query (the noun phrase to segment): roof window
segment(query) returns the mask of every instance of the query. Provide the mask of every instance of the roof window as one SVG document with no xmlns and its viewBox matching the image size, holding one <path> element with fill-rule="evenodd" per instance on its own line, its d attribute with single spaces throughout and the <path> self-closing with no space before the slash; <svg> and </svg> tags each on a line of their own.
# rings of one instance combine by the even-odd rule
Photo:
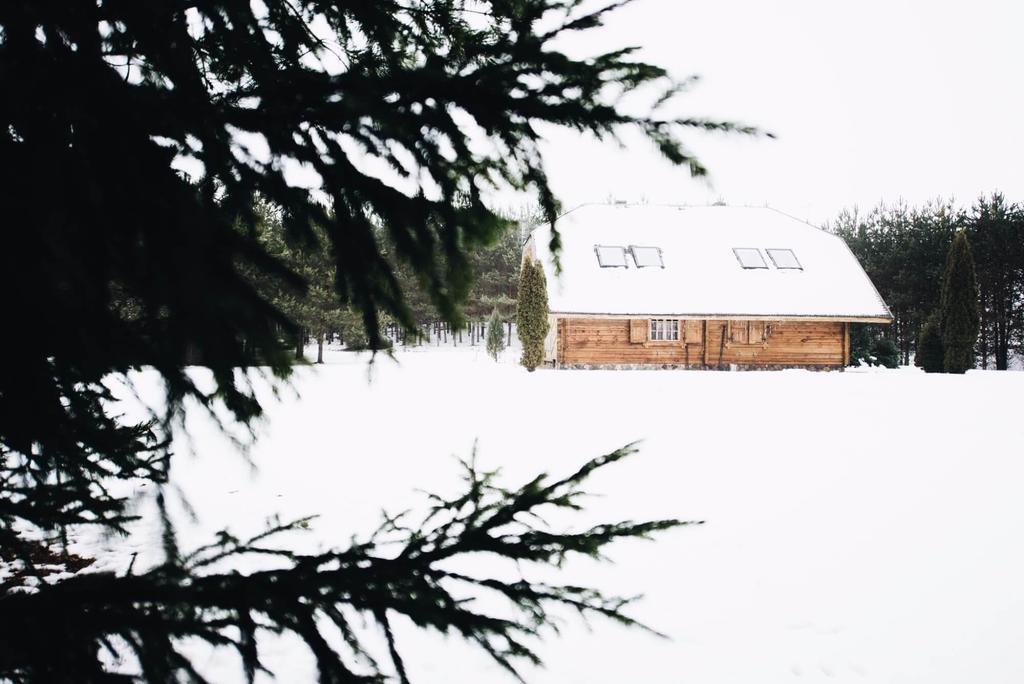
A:
<svg viewBox="0 0 1024 684">
<path fill-rule="evenodd" d="M 733 248 L 734 253 L 741 266 L 745 269 L 767 269 L 768 267 L 759 249 L 755 248 Z"/>
<path fill-rule="evenodd" d="M 595 245 L 594 249 L 599 265 L 603 268 L 613 268 L 618 267 L 627 268 L 628 266 L 626 259 L 626 248 L 619 246 L 611 246 Z"/>
<path fill-rule="evenodd" d="M 766 250 L 775 267 L 779 269 L 789 269 L 802 270 L 802 266 L 791 249 L 782 249 L 770 248 Z"/>
<path fill-rule="evenodd" d="M 659 247 L 630 245 L 629 250 L 633 257 L 634 262 L 638 268 L 651 267 L 664 268 L 662 255 L 662 251 Z"/>
</svg>

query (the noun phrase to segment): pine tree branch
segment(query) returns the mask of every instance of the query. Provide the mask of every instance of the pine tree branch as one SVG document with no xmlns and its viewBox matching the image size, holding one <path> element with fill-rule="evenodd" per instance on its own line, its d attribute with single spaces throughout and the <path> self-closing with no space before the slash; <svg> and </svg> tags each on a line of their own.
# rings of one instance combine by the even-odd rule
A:
<svg viewBox="0 0 1024 684">
<path fill-rule="evenodd" d="M 599 616 L 629 627 L 647 628 L 624 612 L 634 599 L 608 596 L 593 588 L 471 576 L 449 568 L 457 559 L 482 552 L 516 563 L 559 565 L 574 554 L 602 559 L 601 549 L 622 538 L 647 539 L 654 533 L 690 524 L 676 519 L 595 525 L 579 532 L 542 529 L 521 514 L 547 507 L 577 512 L 581 485 L 591 474 L 635 451 L 631 446 L 590 461 L 570 476 L 550 482 L 542 475 L 511 491 L 493 484 L 493 473 L 480 473 L 471 461 L 465 464 L 466 493 L 448 500 L 432 495 L 424 529 L 404 528 L 388 518 L 367 542 L 356 542 L 345 550 L 303 554 L 264 544 L 274 537 L 303 530 L 307 519 L 276 525 L 244 541 L 224 532 L 213 542 L 144 573 L 121 576 L 105 573 L 80 575 L 33 594 L 10 594 L 0 598 L 0 611 L 6 618 L 0 633 L 0 674 L 60 672 L 69 665 L 45 646 L 56 638 L 76 646 L 76 654 L 106 646 L 118 650 L 111 637 L 120 636 L 138 661 L 147 681 L 164 681 L 176 676 L 198 682 L 203 680 L 180 650 L 180 640 L 190 636 L 239 653 L 248 681 L 265 668 L 260 655 L 258 631 L 294 632 L 314 654 L 322 681 L 382 681 L 386 677 L 343 611 L 350 608 L 375 622 L 384 632 L 390 663 L 400 683 L 411 681 L 392 629 L 390 615 L 402 615 L 420 627 L 459 634 L 475 644 L 515 677 L 521 677 L 520 663 L 539 664 L 540 658 L 527 641 L 557 627 L 554 606 L 565 606 L 585 618 Z M 287 567 L 240 574 L 231 570 L 215 572 L 214 566 L 228 568 L 239 558 L 271 554 Z M 505 598 L 512 617 L 500 617 L 472 608 L 477 589 L 494 593 Z M 327 643 L 322 633 L 324 623 L 334 625 L 354 654 L 347 660 Z M 397 544 L 401 550 L 390 555 L 384 551 Z"/>
</svg>

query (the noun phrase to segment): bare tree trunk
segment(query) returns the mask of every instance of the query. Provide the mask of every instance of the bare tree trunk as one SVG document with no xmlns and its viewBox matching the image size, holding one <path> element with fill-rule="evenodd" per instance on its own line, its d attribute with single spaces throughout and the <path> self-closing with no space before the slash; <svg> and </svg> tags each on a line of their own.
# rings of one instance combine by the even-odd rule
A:
<svg viewBox="0 0 1024 684">
<path fill-rule="evenodd" d="M 988 369 L 988 357 L 990 353 L 995 355 L 996 343 L 991 339 L 993 336 L 993 326 L 989 314 L 992 310 L 991 301 L 987 290 L 984 286 L 980 286 L 980 294 L 978 304 L 978 324 L 979 342 L 978 346 L 981 353 L 981 368 Z"/>
<path fill-rule="evenodd" d="M 891 332 L 893 340 L 897 347 L 900 357 L 902 365 L 909 365 L 910 340 L 906 330 L 907 326 L 899 313 L 894 312 L 894 320 L 891 326 Z"/>
<path fill-rule="evenodd" d="M 317 359 L 316 364 L 323 364 L 323 360 L 324 340 L 326 334 L 322 333 L 317 336 L 318 350 L 317 355 Z"/>
<path fill-rule="evenodd" d="M 1008 357 L 1009 347 L 1007 323 L 1004 311 L 1000 310 L 997 315 L 996 326 L 996 342 L 995 357 L 997 370 L 1008 370 Z"/>
<path fill-rule="evenodd" d="M 304 360 L 303 352 L 305 339 L 305 330 L 300 328 L 297 334 L 296 344 L 295 349 L 295 356 L 296 360 Z"/>
<path fill-rule="evenodd" d="M 989 350 L 989 326 L 986 313 L 987 308 L 983 294 L 981 301 L 979 320 L 979 351 L 981 368 L 985 370 L 988 366 Z"/>
<path fill-rule="evenodd" d="M 902 365 L 909 365 L 910 361 L 910 355 L 913 333 L 913 331 L 909 330 L 910 326 L 908 322 L 904 316 L 901 324 L 902 338 L 901 342 L 902 358 Z"/>
</svg>

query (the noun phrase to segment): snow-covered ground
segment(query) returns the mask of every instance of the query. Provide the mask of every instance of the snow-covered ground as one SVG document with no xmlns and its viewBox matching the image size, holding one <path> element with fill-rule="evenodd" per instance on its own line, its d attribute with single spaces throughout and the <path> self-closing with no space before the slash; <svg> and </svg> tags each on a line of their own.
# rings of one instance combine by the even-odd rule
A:
<svg viewBox="0 0 1024 684">
<path fill-rule="evenodd" d="M 654 542 L 628 542 L 612 548 L 613 565 L 574 560 L 560 578 L 622 594 L 645 593 L 632 614 L 671 637 L 668 641 L 599 621 L 587 628 L 570 617 L 561 635 L 538 645 L 548 667 L 526 670 L 527 679 L 538 684 L 788 682 L 1024 682 L 1024 423 L 1019 419 L 1024 374 L 975 371 L 964 376 L 926 375 L 915 370 L 834 372 L 538 371 L 529 375 L 508 356 L 496 365 L 477 347 L 456 350 L 421 348 L 366 366 L 366 356 L 330 351 L 327 366 L 301 370 L 291 390 L 268 402 L 269 418 L 247 464 L 205 416 L 191 416 L 179 444 L 174 477 L 198 514 L 198 523 L 181 522 L 183 547 L 208 542 L 212 531 L 228 525 L 237 534 L 259 531 L 271 513 L 287 518 L 320 513 L 302 544 L 340 545 L 375 526 L 382 508 L 396 512 L 422 502 L 415 490 L 452 492 L 458 484 L 455 456 L 467 457 L 476 441 L 480 465 L 501 468 L 509 485 L 544 471 L 565 475 L 585 460 L 641 439 L 641 452 L 597 475 L 589 488 L 602 494 L 573 525 L 611 519 L 675 517 L 708 521 L 662 535 Z M 487 660 L 458 641 L 404 627 L 397 636 L 414 682 L 468 683 L 512 681 Z M 96 567 L 124 570 L 131 550 L 141 551 L 136 568 L 154 560 L 159 543 L 152 526 L 141 522 L 130 541 L 81 543 L 80 551 L 100 555 Z M 274 641 L 267 661 L 284 682 L 314 681 L 313 662 L 289 641 Z M 199 665 L 216 682 L 229 682 L 233 659 L 203 652 Z M 146 375 L 138 377 L 143 396 L 155 396 L 156 383 Z"/>
</svg>

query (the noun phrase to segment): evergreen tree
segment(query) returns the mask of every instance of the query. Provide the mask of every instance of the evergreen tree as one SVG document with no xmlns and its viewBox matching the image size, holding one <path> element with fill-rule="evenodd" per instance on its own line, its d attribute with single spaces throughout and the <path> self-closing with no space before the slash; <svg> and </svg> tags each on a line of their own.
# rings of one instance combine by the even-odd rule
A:
<svg viewBox="0 0 1024 684">
<path fill-rule="evenodd" d="M 522 347 L 521 365 L 532 371 L 544 362 L 544 341 L 549 329 L 548 312 L 548 301 L 545 276 L 540 263 L 528 257 L 523 259 L 519 280 L 517 308 L 517 328 Z"/>
<path fill-rule="evenodd" d="M 887 337 L 879 336 L 874 339 L 871 346 L 871 355 L 874 360 L 874 364 L 888 368 L 895 368 L 899 366 L 900 358 L 899 350 L 893 340 Z"/>
<path fill-rule="evenodd" d="M 962 373 L 975 366 L 975 344 L 978 334 L 978 290 L 973 259 L 966 231 L 959 231 L 950 246 L 941 291 L 940 327 L 944 353 L 944 371 L 952 373 Z"/>
<path fill-rule="evenodd" d="M 397 269 L 402 267 L 444 320 L 455 322 L 471 285 L 469 255 L 512 227 L 486 203 L 495 182 L 536 196 L 544 219 L 554 222 L 557 208 L 537 147 L 545 123 L 610 138 L 624 128 L 637 129 L 672 162 L 705 173 L 680 140 L 684 130 L 754 130 L 702 119 L 631 113 L 607 95 L 665 84 L 667 97 L 681 90 L 661 68 L 636 60 L 630 48 L 579 60 L 558 49 L 571 34 L 601 26 L 609 8 L 590 11 L 564 0 L 524 0 L 473 4 L 424 0 L 339 3 L 323 0 L 243 2 L 57 2 L 9 0 L 0 4 L 0 187 L 6 238 L 0 253 L 0 316 L 11 331 L 0 367 L 0 550 L 28 564 L 68 526 L 89 523 L 119 533 L 132 519 L 125 482 L 148 481 L 162 507 L 172 458 L 168 438 L 188 399 L 249 426 L 263 412 L 243 369 L 255 358 L 278 379 L 288 377 L 294 358 L 282 339 L 296 339 L 303 324 L 268 297 L 264 286 L 299 292 L 312 286 L 300 268 L 260 243 L 257 196 L 280 208 L 287 245 L 330 256 L 336 301 L 359 315 L 371 348 L 382 345 L 380 324 L 389 317 L 410 330 L 417 324 Z M 510 670 L 537 657 L 521 640 L 552 624 L 549 608 L 557 603 L 631 624 L 621 602 L 584 588 L 452 575 L 445 567 L 454 556 L 487 552 L 515 561 L 557 565 L 571 552 L 595 556 L 615 538 L 645 536 L 677 521 L 604 525 L 571 535 L 531 525 L 538 507 L 578 508 L 579 484 L 595 469 L 623 457 L 619 451 L 558 482 L 538 478 L 509 491 L 469 466 L 465 496 L 435 502 L 423 524 L 389 521 L 373 540 L 313 555 L 273 548 L 279 569 L 243 575 L 225 566 L 240 555 L 267 553 L 268 535 L 302 525 L 298 520 L 246 541 L 224 533 L 199 550 L 179 549 L 165 515 L 165 561 L 157 567 L 74 577 L 31 593 L 0 593 L 0 679 L 46 682 L 111 682 L 108 664 L 125 655 L 147 682 L 201 681 L 181 643 L 193 638 L 235 650 L 249 682 L 262 670 L 262 630 L 291 632 L 315 655 L 322 681 L 377 681 L 391 672 L 408 681 L 390 625 L 394 617 L 462 636 Z M 163 378 L 167 400 L 153 422 L 128 423 L 114 415 L 105 381 L 148 365 Z M 459 584 L 498 592 L 513 604 L 501 617 L 477 610 L 452 588 Z M 348 609 L 381 627 L 391 664 L 370 657 Z M 185 367 L 193 357 L 209 369 L 210 382 L 196 385 Z M 348 645 L 337 651 L 319 630 L 333 622 Z M 296 183 L 287 170 L 300 165 L 312 180 Z"/>
<path fill-rule="evenodd" d="M 512 317 L 515 311 L 516 291 L 520 264 L 522 256 L 522 247 L 517 230 L 513 229 L 503 234 L 499 241 L 492 245 L 474 252 L 471 258 L 474 281 L 469 293 L 465 308 L 467 316 L 478 319 L 488 316 L 493 309 L 497 308 L 501 317 Z M 513 215 L 503 214 L 509 221 L 516 220 Z"/>
<path fill-rule="evenodd" d="M 944 353 L 938 313 L 935 313 L 926 320 L 920 331 L 917 342 L 917 350 L 915 358 L 915 364 L 927 372 L 931 373 L 944 371 Z"/>
<path fill-rule="evenodd" d="M 978 349 L 982 367 L 987 367 L 991 356 L 997 370 L 1006 370 L 1009 366 L 1011 350 L 1021 343 L 1024 332 L 1024 207 L 1008 203 L 1000 193 L 992 193 L 989 197 L 981 196 L 968 212 L 967 226 L 979 289 L 979 330 Z"/>
<path fill-rule="evenodd" d="M 496 361 L 505 347 L 505 336 L 502 321 L 497 308 L 494 308 L 487 323 L 486 340 L 486 352 Z"/>
</svg>

